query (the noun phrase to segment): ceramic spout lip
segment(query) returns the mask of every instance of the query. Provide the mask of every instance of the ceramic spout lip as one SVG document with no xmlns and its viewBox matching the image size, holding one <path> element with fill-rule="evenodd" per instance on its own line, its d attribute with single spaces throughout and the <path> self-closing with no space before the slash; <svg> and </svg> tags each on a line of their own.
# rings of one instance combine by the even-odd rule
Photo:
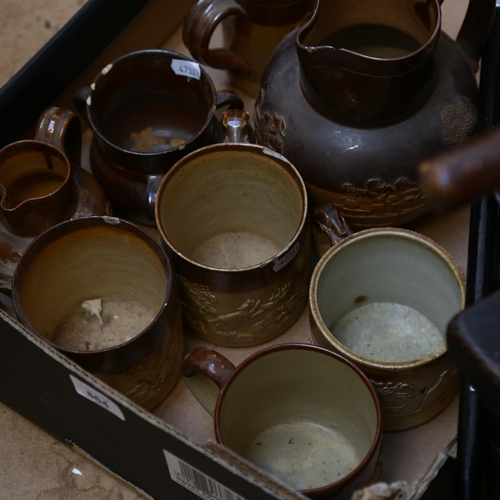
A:
<svg viewBox="0 0 500 500">
<path fill-rule="evenodd" d="M 67 218 L 74 204 L 75 186 L 72 177 L 72 168 L 66 156 L 57 148 L 47 143 L 35 140 L 23 140 L 9 145 L 0 152 L 0 211 L 12 230 L 18 235 L 36 235 Z M 59 185 L 53 190 L 46 192 L 34 193 L 29 197 L 16 199 L 14 192 L 15 186 L 21 180 L 28 180 L 31 175 L 34 179 L 42 171 L 38 165 L 36 168 L 24 167 L 22 157 L 17 161 L 16 156 L 26 153 L 43 155 L 48 162 L 53 162 L 47 167 L 48 172 L 57 174 Z M 53 160 L 47 160 L 49 157 L 57 160 L 57 167 Z"/>
<path fill-rule="evenodd" d="M 311 79 L 321 78 L 321 76 L 315 77 L 307 70 L 308 66 L 329 71 L 335 66 L 342 71 L 355 73 L 361 76 L 386 77 L 401 76 L 411 72 L 424 65 L 432 55 L 438 42 L 441 29 L 441 12 L 437 0 L 433 0 L 429 8 L 433 8 L 434 20 L 430 19 L 430 12 L 426 11 L 429 19 L 423 19 L 424 15 L 416 13 L 423 26 L 427 25 L 424 36 L 414 37 L 420 45 L 418 49 L 406 55 L 398 57 L 376 57 L 342 47 L 335 47 L 322 42 L 326 37 L 336 31 L 357 24 L 348 18 L 344 22 L 341 15 L 335 14 L 336 2 L 317 2 L 314 12 L 310 19 L 296 31 L 296 49 L 301 64 L 306 67 L 306 71 Z M 392 19 L 385 20 L 384 15 L 375 15 L 371 23 L 395 27 Z M 336 23 L 329 21 L 338 17 L 342 20 Z M 407 23 L 409 32 L 414 29 L 411 24 Z M 404 23 L 400 29 L 406 32 Z M 380 10 L 384 9 L 382 4 Z"/>
</svg>

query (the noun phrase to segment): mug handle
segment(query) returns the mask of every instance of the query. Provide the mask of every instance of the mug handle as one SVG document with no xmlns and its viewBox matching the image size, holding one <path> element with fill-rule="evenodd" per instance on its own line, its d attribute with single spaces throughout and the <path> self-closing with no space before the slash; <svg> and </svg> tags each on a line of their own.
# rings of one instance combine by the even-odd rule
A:
<svg viewBox="0 0 500 500">
<path fill-rule="evenodd" d="M 218 352 L 204 347 L 198 347 L 191 350 L 184 359 L 181 372 L 188 387 L 195 397 L 209 414 L 214 417 L 217 400 L 221 390 L 230 376 L 235 370 L 235 365 Z"/>
<path fill-rule="evenodd" d="M 219 48 L 209 49 L 210 40 L 215 30 L 221 21 L 230 16 L 237 16 L 248 21 L 248 17 L 242 6 L 241 6 L 233 0 L 199 0 L 191 9 L 185 21 L 183 28 L 183 39 L 184 43 L 189 50 L 194 59 L 201 63 L 217 69 L 226 69 L 235 70 L 245 74 L 250 73 L 250 66 L 243 58 L 230 49 L 224 48 Z"/>
<path fill-rule="evenodd" d="M 316 228 L 326 235 L 331 246 L 333 246 L 354 233 L 354 232 L 337 209 L 333 204 L 328 203 L 316 207 L 314 210 L 314 216 L 316 223 Z M 321 248 L 321 244 L 318 235 L 314 237 L 318 254 L 322 255 L 324 253 Z"/>
<path fill-rule="evenodd" d="M 81 155 L 82 133 L 81 122 L 77 115 L 69 109 L 63 107 L 49 106 L 43 113 L 38 121 L 34 138 L 36 140 L 48 143 L 56 147 L 65 154 L 71 164 L 79 166 Z"/>
<path fill-rule="evenodd" d="M 216 108 L 217 110 L 227 105 L 229 109 L 235 109 L 240 110 L 244 109 L 244 103 L 242 99 L 236 91 L 230 90 L 220 90 L 216 92 Z"/>
</svg>

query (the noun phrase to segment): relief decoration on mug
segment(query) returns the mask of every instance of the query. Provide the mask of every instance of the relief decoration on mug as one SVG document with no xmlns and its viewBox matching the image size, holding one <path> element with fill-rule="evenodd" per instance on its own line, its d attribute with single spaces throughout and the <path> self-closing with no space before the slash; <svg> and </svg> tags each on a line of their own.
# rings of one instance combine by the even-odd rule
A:
<svg viewBox="0 0 500 500">
<path fill-rule="evenodd" d="M 120 374 L 98 374 L 103 381 L 112 384 L 126 396 L 140 404 L 146 401 L 154 400 L 158 395 L 168 393 L 177 380 L 183 353 L 183 339 L 181 318 L 180 314 L 171 332 L 165 338 L 147 357 L 136 364 L 129 370 Z"/>
<path fill-rule="evenodd" d="M 288 283 L 279 288 L 266 300 L 251 298 L 247 299 L 232 312 L 219 315 L 217 308 L 218 298 L 211 292 L 207 286 L 191 283 L 181 276 L 177 276 L 184 313 L 187 323 L 195 330 L 208 337 L 215 335 L 233 339 L 267 338 L 269 332 L 276 330 L 307 297 L 307 287 L 302 287 L 294 293 L 290 293 L 292 284 Z M 185 304 L 189 301 L 200 314 L 193 314 Z M 243 329 L 243 331 L 235 330 L 236 326 Z"/>
<path fill-rule="evenodd" d="M 376 217 L 377 216 L 396 216 L 419 209 L 426 203 L 424 194 L 418 184 L 405 178 L 400 178 L 393 185 L 382 182 L 380 179 L 370 179 L 367 181 L 364 189 L 356 188 L 352 183 L 344 183 L 341 188 L 341 194 L 333 194 L 333 198 L 332 202 L 342 213 L 346 217 L 359 215 Z"/>
<path fill-rule="evenodd" d="M 472 135 L 475 129 L 477 120 L 477 107 L 464 97 L 460 95 L 452 104 L 445 107 L 441 115 L 443 122 L 443 139 L 448 144 L 454 146 L 462 143 Z"/>
<path fill-rule="evenodd" d="M 264 90 L 261 88 L 255 108 L 255 115 L 254 119 L 255 125 L 255 133 L 257 137 L 258 143 L 283 155 L 284 148 L 282 139 L 285 137 L 286 127 L 286 123 L 283 117 L 275 113 L 271 115 L 265 111 L 262 115 L 260 112 L 260 107 L 264 94 Z"/>
<path fill-rule="evenodd" d="M 370 379 L 379 396 L 382 407 L 390 409 L 401 415 L 407 415 L 423 409 L 430 404 L 429 399 L 438 388 L 440 393 L 444 393 L 449 388 L 453 381 L 457 371 L 455 367 L 445 370 L 431 386 L 427 388 L 421 388 L 409 383 L 380 382 Z"/>
</svg>

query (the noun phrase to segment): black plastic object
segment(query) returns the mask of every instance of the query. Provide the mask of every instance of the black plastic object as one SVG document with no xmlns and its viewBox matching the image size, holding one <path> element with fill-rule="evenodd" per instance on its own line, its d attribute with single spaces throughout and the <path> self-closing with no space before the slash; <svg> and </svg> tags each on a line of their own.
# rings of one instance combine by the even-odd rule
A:
<svg viewBox="0 0 500 500">
<path fill-rule="evenodd" d="M 486 399 L 481 390 L 484 383 L 476 374 L 480 368 L 481 359 L 473 354 L 476 342 L 500 341 L 498 330 L 494 336 L 491 329 L 498 329 L 499 321 L 489 317 L 494 322 L 490 325 L 477 320 L 482 315 L 483 300 L 494 292 L 498 287 L 497 279 L 498 251 L 497 236 L 500 229 L 498 204 L 492 194 L 472 202 L 469 239 L 467 279 L 466 310 L 451 322 L 448 329 L 448 348 L 451 356 L 460 368 L 463 378 L 460 396 L 456 483 L 457 500 L 475 500 L 499 498 L 499 495 L 491 496 L 498 487 L 499 478 L 487 467 L 495 458 L 495 440 L 490 428 L 494 418 L 489 408 L 485 407 Z M 486 133 L 492 130 L 500 124 L 500 7 L 497 2 L 494 21 L 484 51 L 481 67 L 479 102 L 478 133 Z M 496 301 L 500 308 L 500 295 Z M 496 395 L 499 400 L 500 390 Z"/>
</svg>

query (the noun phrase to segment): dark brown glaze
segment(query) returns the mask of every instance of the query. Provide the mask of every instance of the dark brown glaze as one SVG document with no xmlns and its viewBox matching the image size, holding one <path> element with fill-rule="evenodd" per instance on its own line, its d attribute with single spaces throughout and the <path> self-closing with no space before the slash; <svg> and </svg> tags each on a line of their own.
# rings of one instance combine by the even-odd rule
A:
<svg viewBox="0 0 500 500">
<path fill-rule="evenodd" d="M 152 49 L 134 52 L 121 57 L 104 69 L 95 79 L 90 88 L 81 88 L 74 96 L 75 105 L 94 132 L 90 147 L 90 166 L 92 172 L 103 188 L 116 214 L 150 226 L 155 226 L 154 209 L 157 188 L 162 177 L 173 165 L 187 154 L 201 147 L 222 141 L 224 136 L 223 127 L 215 116 L 215 110 L 226 106 L 243 109 L 243 101 L 234 91 L 216 91 L 210 76 L 200 67 L 199 79 L 176 74 L 171 68 L 171 60 L 193 61 L 185 56 L 168 50 Z M 174 136 L 169 146 L 161 147 L 162 134 Z M 144 105 L 138 105 L 141 98 L 146 100 Z"/>
<path fill-rule="evenodd" d="M 396 9 L 390 9 L 390 2 L 342 2 L 319 2 L 313 19 L 292 33 L 278 47 L 263 76 L 255 110 L 256 133 L 259 143 L 283 154 L 295 165 L 303 177 L 313 206 L 332 202 L 354 229 L 405 224 L 428 210 L 428 205 L 420 185 L 417 167 L 425 158 L 461 144 L 473 134 L 477 118 L 477 84 L 473 70 L 458 44 L 440 31 L 440 12 L 437 0 L 425 3 L 425 11 L 413 12 L 414 2 L 404 2 Z M 370 22 L 391 25 L 413 36 L 419 48 L 401 57 L 375 57 L 332 46 L 323 40 L 337 29 L 361 22 L 365 13 L 370 13 Z"/>
<path fill-rule="evenodd" d="M 92 215 L 111 215 L 111 208 L 102 189 L 94 177 L 79 166 L 81 147 L 81 127 L 79 118 L 68 109 L 51 106 L 44 111 L 37 126 L 34 140 L 23 140 L 6 146 L 0 152 L 0 289 L 8 290 L 14 271 L 25 249 L 34 238 L 54 225 L 69 219 Z M 46 167 L 29 165 L 31 154 L 44 159 Z M 18 184 L 23 191 L 30 184 L 30 197 L 16 193 Z M 44 185 L 46 174 L 50 176 L 48 187 Z"/>
<path fill-rule="evenodd" d="M 236 18 L 240 36 L 251 31 L 251 23 L 264 26 L 279 26 L 298 23 L 311 11 L 314 1 L 310 0 L 276 0 L 272 1 L 220 0 L 199 0 L 192 8 L 184 24 L 183 31 L 183 40 L 195 60 L 215 68 L 230 69 L 245 74 L 250 73 L 250 66 L 248 61 L 229 47 L 225 48 L 209 49 L 210 40 L 217 26 L 226 18 L 231 17 Z"/>
<path fill-rule="evenodd" d="M 182 375 L 187 378 L 192 377 L 199 373 L 203 374 L 215 383 L 220 389 L 224 386 L 228 379 L 235 370 L 235 366 L 226 358 L 217 351 L 203 347 L 198 347 L 191 350 L 186 356 L 183 361 L 182 370 Z"/>
</svg>

